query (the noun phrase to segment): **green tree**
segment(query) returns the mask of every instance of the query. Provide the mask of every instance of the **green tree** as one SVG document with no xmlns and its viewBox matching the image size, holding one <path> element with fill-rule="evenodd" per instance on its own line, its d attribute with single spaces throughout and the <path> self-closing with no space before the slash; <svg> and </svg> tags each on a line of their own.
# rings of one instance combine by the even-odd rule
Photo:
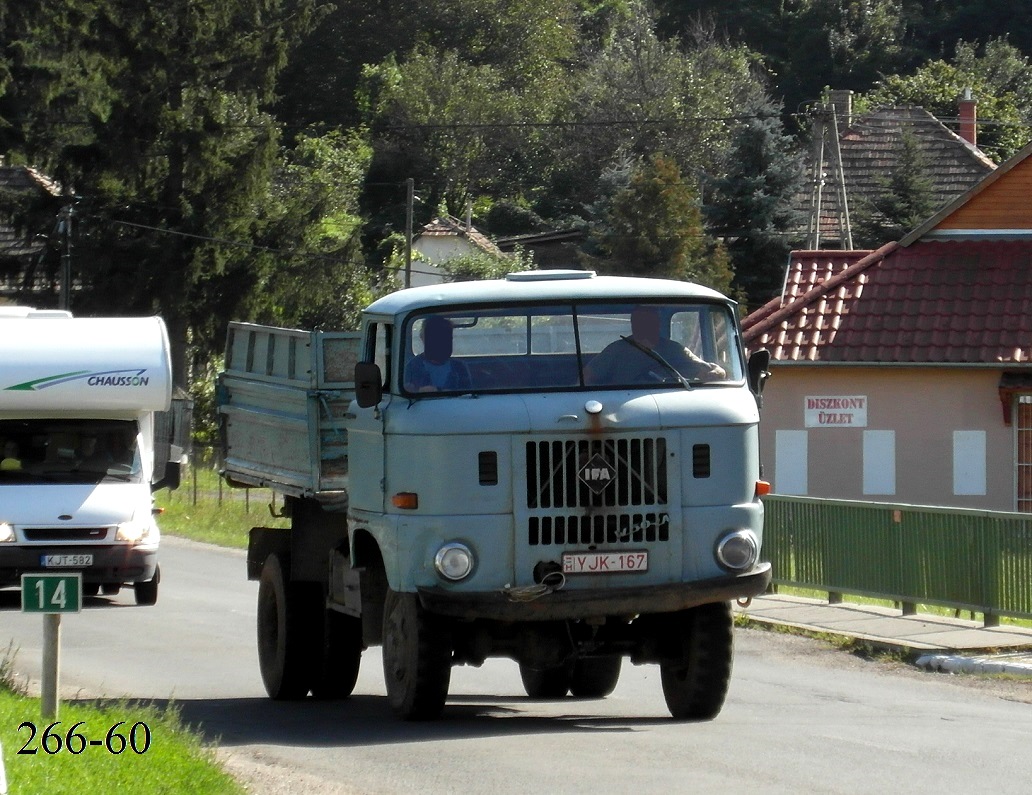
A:
<svg viewBox="0 0 1032 795">
<path fill-rule="evenodd" d="M 660 32 L 662 36 L 688 41 L 702 23 L 712 26 L 735 42 L 761 54 L 761 60 L 791 119 L 803 106 L 819 99 L 825 86 L 866 90 L 883 74 L 902 70 L 916 58 L 912 44 L 914 19 L 907 9 L 914 4 L 891 0 L 798 0 L 774 3 L 768 0 L 656 0 Z"/>
<path fill-rule="evenodd" d="M 721 161 L 734 121 L 749 98 L 763 93 L 752 69 L 754 56 L 743 48 L 726 47 L 705 33 L 683 50 L 675 43 L 661 41 L 656 35 L 649 5 L 639 0 L 629 0 L 632 13 L 609 44 L 592 57 L 576 72 L 574 94 L 564 116 L 571 122 L 552 131 L 555 165 L 549 190 L 553 207 L 548 214 L 576 214 L 583 205 L 593 202 L 599 189 L 598 178 L 603 169 L 627 157 L 647 157 L 656 152 L 666 153 L 687 173 L 710 171 Z"/>
<path fill-rule="evenodd" d="M 361 251 L 362 220 L 359 209 L 359 192 L 373 152 L 363 133 L 332 132 L 320 137 L 300 136 L 292 149 L 284 152 L 282 165 L 274 176 L 270 200 L 263 203 L 261 223 L 268 246 L 265 288 L 258 293 L 250 316 L 266 322 L 311 328 L 358 329 L 360 312 L 372 300 L 375 291 Z"/>
<path fill-rule="evenodd" d="M 502 278 L 510 273 L 531 270 L 534 266 L 532 253 L 518 250 L 512 255 L 495 255 L 485 252 L 469 254 L 447 260 L 441 266 L 446 274 L 446 280 L 452 282 Z"/>
<path fill-rule="evenodd" d="M 667 156 L 657 155 L 630 168 L 625 187 L 618 189 L 596 208 L 599 214 L 591 234 L 598 247 L 598 255 L 585 260 L 600 271 L 625 275 L 659 277 L 696 282 L 726 293 L 731 290 L 733 271 L 723 246 L 705 233 L 697 190 L 691 182 L 684 179 L 675 161 Z M 616 181 L 620 181 L 620 172 L 615 172 Z"/>
<path fill-rule="evenodd" d="M 746 107 L 747 113 L 733 134 L 726 162 L 718 174 L 706 180 L 705 216 L 710 233 L 722 239 L 733 264 L 736 288 L 744 292 L 750 306 L 759 306 L 779 291 L 791 245 L 790 235 L 799 225 L 796 201 L 804 180 L 803 156 L 794 141 L 783 132 L 780 122 L 780 108 L 769 100 L 761 99 Z"/>
<path fill-rule="evenodd" d="M 856 98 L 855 107 L 857 112 L 898 104 L 918 105 L 939 118 L 948 119 L 957 117 L 957 101 L 969 88 L 978 102 L 978 118 L 993 122 L 979 128 L 978 147 L 997 162 L 1004 161 L 1029 141 L 1030 134 L 1024 120 L 1032 116 L 1032 62 L 1002 38 L 988 42 L 983 49 L 973 43 L 959 42 L 955 57 L 950 61 L 936 59 L 928 61 L 912 74 L 889 75 L 869 92 Z"/>
<path fill-rule="evenodd" d="M 898 239 L 929 218 L 936 208 L 932 182 L 928 174 L 928 166 L 913 133 L 904 129 L 900 139 L 900 148 L 895 169 L 882 186 L 882 190 L 870 205 L 861 205 L 854 208 L 855 242 L 859 248 L 869 247 L 874 248 Z"/>
<path fill-rule="evenodd" d="M 364 119 L 362 103 L 354 94 L 366 68 L 391 59 L 403 64 L 409 53 L 456 51 L 463 62 L 475 67 L 491 66 L 500 74 L 507 89 L 517 92 L 536 91 L 544 99 L 561 87 L 562 65 L 571 58 L 578 41 L 576 0 L 425 0 L 419 3 L 386 3 L 367 0 L 336 0 L 302 44 L 305 56 L 291 64 L 280 79 L 278 113 L 289 127 L 300 129 L 310 125 L 351 126 Z"/>
<path fill-rule="evenodd" d="M 246 244 L 262 234 L 257 208 L 267 195 L 278 155 L 279 126 L 264 109 L 272 100 L 275 78 L 312 14 L 309 0 L 179 0 L 145 5 L 123 0 L 27 0 L 6 17 L 5 59 L 19 90 L 7 93 L 0 111 L 9 123 L 4 142 L 54 175 L 81 198 L 74 259 L 76 288 L 72 308 L 81 313 L 162 313 L 173 337 L 176 381 L 186 383 L 187 349 L 191 345 L 203 357 L 219 347 L 227 318 L 237 315 L 264 286 L 259 259 Z"/>
</svg>

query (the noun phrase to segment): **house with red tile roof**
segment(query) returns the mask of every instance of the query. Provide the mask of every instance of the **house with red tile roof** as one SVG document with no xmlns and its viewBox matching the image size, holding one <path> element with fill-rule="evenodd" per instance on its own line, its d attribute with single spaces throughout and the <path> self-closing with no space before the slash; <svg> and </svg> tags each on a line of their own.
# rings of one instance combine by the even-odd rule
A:
<svg viewBox="0 0 1032 795">
<path fill-rule="evenodd" d="M 870 251 L 795 251 L 791 257 L 783 294 L 749 315 L 743 323 L 746 348 L 772 351 L 772 376 L 765 391 L 760 443 L 764 474 L 779 494 L 1032 512 L 1032 209 L 1032 143 L 902 239 Z"/>
<path fill-rule="evenodd" d="M 943 207 L 962 195 L 997 167 L 977 146 L 977 102 L 972 99 L 959 99 L 955 132 L 925 109 L 914 106 L 881 107 L 861 115 L 853 115 L 850 91 L 830 91 L 830 101 L 816 117 L 812 149 L 806 162 L 811 179 L 806 192 L 798 197 L 797 204 L 801 217 L 806 218 L 805 239 L 810 247 L 843 249 L 856 218 L 872 213 L 876 202 L 885 191 L 902 157 L 905 136 L 912 140 L 922 161 L 934 206 Z"/>
<path fill-rule="evenodd" d="M 485 235 L 474 227 L 469 218 L 463 221 L 448 215 L 437 217 L 423 227 L 413 241 L 412 248 L 415 256 L 411 267 L 410 286 L 421 286 L 444 282 L 445 274 L 440 266 L 449 259 L 480 253 L 502 256 L 503 252 Z"/>
</svg>

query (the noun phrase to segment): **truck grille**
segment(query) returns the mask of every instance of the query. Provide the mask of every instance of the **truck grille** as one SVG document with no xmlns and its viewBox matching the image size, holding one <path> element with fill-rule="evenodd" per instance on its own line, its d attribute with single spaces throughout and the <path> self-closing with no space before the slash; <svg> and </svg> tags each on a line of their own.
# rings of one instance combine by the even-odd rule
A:
<svg viewBox="0 0 1032 795">
<path fill-rule="evenodd" d="M 669 540 L 669 514 L 663 513 L 631 514 L 622 513 L 602 515 L 530 517 L 528 540 L 530 546 L 551 545 L 594 545 L 603 544 L 664 542 Z"/>
<path fill-rule="evenodd" d="M 526 471 L 529 545 L 586 545 L 661 542 L 669 540 L 669 514 L 664 511 L 668 499 L 667 444 L 663 437 L 564 440 L 556 441 L 534 441 L 526 443 Z"/>
<path fill-rule="evenodd" d="M 666 439 L 658 438 L 595 439 L 528 442 L 526 447 L 527 487 L 527 508 L 579 508 L 665 505 L 667 500 L 667 482 Z M 593 483 L 589 473 L 600 474 Z"/>
</svg>

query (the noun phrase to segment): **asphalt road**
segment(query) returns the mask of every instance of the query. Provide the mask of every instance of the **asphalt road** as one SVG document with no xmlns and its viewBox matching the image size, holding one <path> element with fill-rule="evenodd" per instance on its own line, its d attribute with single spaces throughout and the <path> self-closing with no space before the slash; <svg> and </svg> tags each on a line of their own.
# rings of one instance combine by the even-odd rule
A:
<svg viewBox="0 0 1032 795">
<path fill-rule="evenodd" d="M 755 630 L 738 630 L 734 679 L 724 712 L 710 724 L 677 724 L 668 719 L 656 666 L 627 666 L 614 695 L 602 701 L 532 702 L 524 696 L 515 663 L 494 659 L 479 669 L 455 668 L 448 705 L 440 722 L 412 724 L 395 721 L 386 706 L 378 649 L 367 651 L 355 694 L 343 703 L 277 703 L 264 698 L 254 647 L 254 603 L 258 586 L 245 579 L 243 554 L 166 538 L 162 552 L 163 582 L 156 607 L 134 607 L 131 590 L 112 598 L 89 599 L 82 613 L 62 618 L 62 698 L 126 697 L 178 704 L 184 719 L 216 740 L 229 767 L 248 780 L 254 792 L 438 793 L 678 793 L 685 792 L 856 793 L 938 789 L 1026 793 L 1032 776 L 1032 685 L 1011 682 L 1002 686 L 856 658 L 809 639 Z M 0 655 L 12 640 L 17 671 L 38 682 L 42 635 L 42 617 L 18 612 L 17 592 L 0 592 Z"/>
</svg>

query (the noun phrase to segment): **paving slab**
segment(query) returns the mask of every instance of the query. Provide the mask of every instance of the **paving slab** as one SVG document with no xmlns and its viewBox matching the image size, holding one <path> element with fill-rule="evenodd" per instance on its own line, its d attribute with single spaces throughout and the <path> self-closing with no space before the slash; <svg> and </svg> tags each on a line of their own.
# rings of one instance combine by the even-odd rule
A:
<svg viewBox="0 0 1032 795">
<path fill-rule="evenodd" d="M 984 627 L 981 623 L 958 618 L 925 615 L 903 615 L 900 611 L 888 607 L 850 603 L 830 603 L 815 599 L 783 595 L 765 595 L 754 599 L 747 606 L 735 605 L 735 612 L 761 623 L 777 624 L 822 633 L 841 635 L 907 651 L 920 652 L 965 652 L 1032 651 L 1032 628 L 1008 626 Z"/>
</svg>

